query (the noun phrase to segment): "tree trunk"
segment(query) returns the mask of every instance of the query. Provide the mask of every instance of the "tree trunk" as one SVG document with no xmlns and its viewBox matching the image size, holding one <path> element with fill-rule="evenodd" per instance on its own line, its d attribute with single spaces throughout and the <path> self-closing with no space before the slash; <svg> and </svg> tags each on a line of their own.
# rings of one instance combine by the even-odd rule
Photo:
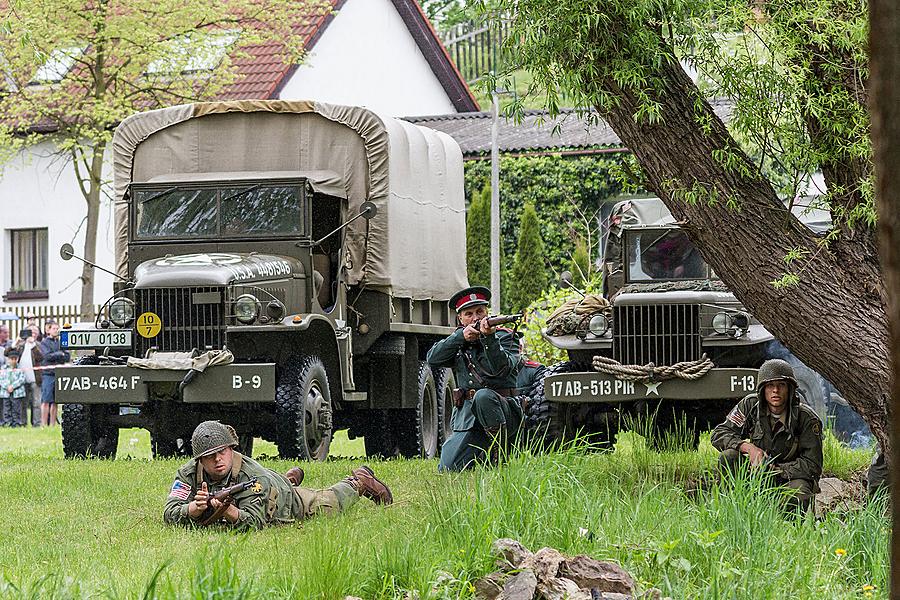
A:
<svg viewBox="0 0 900 600">
<path fill-rule="evenodd" d="M 888 314 L 891 326 L 891 353 L 893 374 L 900 373 L 900 188 L 896 176 L 900 168 L 900 82 L 900 10 L 895 0 L 870 0 L 870 45 L 872 134 L 876 176 L 876 196 L 878 204 L 881 254 L 888 301 Z M 900 513 L 900 486 L 892 485 L 893 518 L 891 552 L 891 598 L 900 598 Z M 900 444 L 895 444 L 891 453 L 886 454 L 893 476 L 894 466 L 900 464 Z M 894 440 L 900 439 L 900 420 L 891 409 L 892 435 Z M 900 377 L 894 376 L 890 397 L 895 401 L 900 397 Z"/>
<path fill-rule="evenodd" d="M 96 263 L 96 254 L 103 162 L 105 144 L 100 143 L 92 149 L 91 163 L 89 173 L 89 185 L 86 198 L 87 214 L 83 255 L 85 260 L 91 263 Z M 82 282 L 80 308 L 79 312 L 82 320 L 92 321 L 95 317 L 94 287 L 95 275 L 95 268 L 86 263 L 83 265 L 81 278 Z"/>
<path fill-rule="evenodd" d="M 623 89 L 610 79 L 601 83 L 619 102 L 614 108 L 600 111 L 625 144 L 635 153 L 648 178 L 651 189 L 659 195 L 706 259 L 742 303 L 799 358 L 829 379 L 863 418 L 885 448 L 890 448 L 886 411 L 890 389 L 886 302 L 878 257 L 867 244 L 842 238 L 827 247 L 785 209 L 772 187 L 740 149 L 675 59 L 659 68 L 665 91 L 652 98 L 659 103 L 659 120 L 636 123 L 641 102 L 631 89 Z M 788 270 L 799 274 L 799 282 L 787 287 L 773 286 Z M 792 250 L 800 250 L 802 257 L 788 265 L 784 257 Z M 732 158 L 732 166 L 726 167 L 721 159 L 723 151 Z M 708 127 L 697 126 L 701 119 Z"/>
</svg>

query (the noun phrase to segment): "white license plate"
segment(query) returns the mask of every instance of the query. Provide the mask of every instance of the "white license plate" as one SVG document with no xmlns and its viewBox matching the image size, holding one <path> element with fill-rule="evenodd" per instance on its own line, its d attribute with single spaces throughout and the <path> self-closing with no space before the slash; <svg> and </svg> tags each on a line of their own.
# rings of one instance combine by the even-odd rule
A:
<svg viewBox="0 0 900 600">
<path fill-rule="evenodd" d="M 73 348 L 132 347 L 132 331 L 128 330 L 120 330 L 118 331 L 64 331 L 60 333 L 60 341 L 61 347 L 69 349 Z"/>
</svg>

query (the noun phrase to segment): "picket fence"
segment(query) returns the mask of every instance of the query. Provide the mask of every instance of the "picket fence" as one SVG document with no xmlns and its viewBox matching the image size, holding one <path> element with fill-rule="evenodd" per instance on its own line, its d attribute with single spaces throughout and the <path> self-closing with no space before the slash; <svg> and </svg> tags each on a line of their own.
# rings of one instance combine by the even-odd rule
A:
<svg viewBox="0 0 900 600">
<path fill-rule="evenodd" d="M 21 305 L 13 306 L 0 306 L 0 319 L 4 315 L 15 314 L 17 318 L 0 320 L 0 325 L 8 325 L 10 332 L 10 336 L 17 336 L 27 321 L 25 317 L 30 314 L 34 315 L 42 332 L 46 321 L 53 318 L 61 325 L 65 323 L 74 323 L 82 320 L 79 305 L 37 305 L 33 306 Z M 97 305 L 95 310 L 99 311 L 103 305 Z"/>
</svg>

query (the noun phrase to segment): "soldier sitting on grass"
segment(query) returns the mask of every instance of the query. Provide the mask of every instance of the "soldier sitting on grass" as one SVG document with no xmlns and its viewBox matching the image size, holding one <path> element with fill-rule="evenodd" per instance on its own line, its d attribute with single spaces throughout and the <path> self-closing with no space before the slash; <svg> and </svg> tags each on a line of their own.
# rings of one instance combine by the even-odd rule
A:
<svg viewBox="0 0 900 600">
<path fill-rule="evenodd" d="M 222 516 L 213 520 L 239 529 L 260 528 L 270 525 L 286 524 L 321 514 L 342 512 L 354 504 L 363 495 L 378 504 L 392 504 L 392 494 L 386 485 L 377 478 L 369 467 L 363 466 L 352 471 L 350 476 L 323 491 L 299 487 L 305 473 L 298 467 L 292 467 L 284 476 L 233 450 L 238 444 L 238 437 L 234 429 L 217 421 L 205 421 L 197 426 L 192 436 L 191 443 L 194 458 L 178 470 L 164 509 L 164 521 L 169 524 L 210 524 L 210 516 L 219 510 Z M 234 494 L 230 504 L 224 504 L 212 497 L 216 492 L 238 484 L 252 481 L 255 477 L 256 483 Z"/>
<path fill-rule="evenodd" d="M 778 483 L 795 491 L 787 505 L 788 509 L 800 508 L 805 511 L 809 508 L 816 493 L 823 466 L 822 427 L 819 418 L 811 408 L 801 403 L 793 368 L 786 361 L 774 359 L 765 362 L 758 371 L 757 393 L 744 397 L 728 415 L 725 421 L 713 430 L 711 438 L 712 445 L 721 452 L 719 459 L 719 470 L 734 473 L 740 465 L 747 464 L 752 468 L 765 468 Z"/>
<path fill-rule="evenodd" d="M 510 437 L 516 434 L 523 420 L 523 407 L 511 397 L 516 395 L 517 375 L 521 362 L 518 342 L 512 331 L 488 326 L 487 321 L 491 291 L 484 287 L 476 286 L 461 290 L 451 297 L 448 305 L 456 311 L 460 327 L 451 335 L 435 344 L 426 355 L 430 367 L 453 367 L 459 388 L 455 391 L 454 406 L 450 422 L 453 431 L 442 447 L 439 471 L 460 471 L 486 459 L 495 464 Z"/>
</svg>

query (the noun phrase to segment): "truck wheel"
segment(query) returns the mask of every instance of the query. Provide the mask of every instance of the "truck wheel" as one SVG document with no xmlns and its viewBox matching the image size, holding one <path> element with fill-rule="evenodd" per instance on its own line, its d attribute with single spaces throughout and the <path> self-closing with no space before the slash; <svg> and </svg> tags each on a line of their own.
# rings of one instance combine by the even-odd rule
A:
<svg viewBox="0 0 900 600">
<path fill-rule="evenodd" d="M 439 447 L 443 444 L 452 433 L 451 420 L 452 413 L 454 406 L 453 402 L 452 391 L 456 386 L 455 374 L 451 368 L 439 368 L 435 380 L 435 384 L 438 392 L 439 438 Z"/>
<path fill-rule="evenodd" d="M 327 457 L 332 437 L 332 409 L 327 374 L 322 362 L 318 357 L 310 356 L 299 360 L 291 361 L 283 365 L 276 391 L 276 443 L 281 458 L 324 461 Z"/>
<path fill-rule="evenodd" d="M 587 366 L 576 362 L 569 361 L 558 363 L 547 368 L 542 379 L 532 388 L 531 401 L 527 408 L 525 416 L 525 425 L 528 438 L 546 449 L 574 439 L 575 434 L 574 407 L 567 403 L 554 403 L 546 399 L 544 388 L 544 382 L 548 376 L 564 373 L 589 370 Z"/>
<path fill-rule="evenodd" d="M 118 444 L 119 432 L 117 427 L 108 424 L 107 414 L 111 407 L 104 405 L 63 404 L 62 409 L 62 439 L 65 458 L 92 457 L 111 459 L 115 457 Z"/>
<path fill-rule="evenodd" d="M 826 403 L 829 398 L 830 394 L 826 394 L 827 387 L 824 379 L 819 374 L 801 363 L 792 365 L 794 370 L 795 378 L 797 379 L 799 391 L 802 397 L 801 400 L 816 412 L 822 422 L 826 423 L 827 413 Z"/>
<path fill-rule="evenodd" d="M 117 450 L 119 434 L 118 428 L 109 424 L 109 412 L 118 410 L 118 405 L 62 404 L 62 438 L 65 458 L 83 457 L 114 458 Z M 94 354 L 77 358 L 74 365 L 100 365 L 100 358 Z"/>
<path fill-rule="evenodd" d="M 432 369 L 425 361 L 420 361 L 418 372 L 418 394 L 417 405 L 414 410 L 404 410 L 399 429 L 400 433 L 397 440 L 401 454 L 405 457 L 433 458 L 437 456 L 439 447 L 439 415 L 438 394 Z"/>
<path fill-rule="evenodd" d="M 364 435 L 364 444 L 367 457 L 377 457 L 385 459 L 392 458 L 398 455 L 399 451 L 395 439 L 390 411 L 386 410 L 372 410 L 368 422 Z"/>
</svg>

